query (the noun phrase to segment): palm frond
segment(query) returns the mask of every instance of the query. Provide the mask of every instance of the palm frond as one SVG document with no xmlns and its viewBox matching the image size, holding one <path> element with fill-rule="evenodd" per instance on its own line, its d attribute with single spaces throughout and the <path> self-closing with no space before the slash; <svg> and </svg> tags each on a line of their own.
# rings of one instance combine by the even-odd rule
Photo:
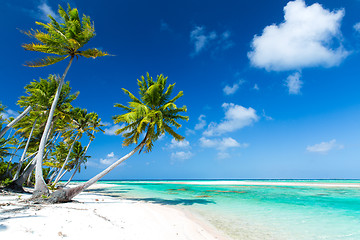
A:
<svg viewBox="0 0 360 240">
<path fill-rule="evenodd" d="M 88 58 L 94 58 L 104 56 L 110 55 L 106 52 L 104 52 L 95 48 L 91 48 L 93 49 L 88 49 L 84 51 L 79 52 L 78 55 Z"/>
<path fill-rule="evenodd" d="M 49 56 L 47 57 L 33 61 L 26 62 L 25 65 L 29 67 L 42 67 L 51 65 L 63 60 L 67 58 L 69 56 L 59 57 Z"/>
</svg>

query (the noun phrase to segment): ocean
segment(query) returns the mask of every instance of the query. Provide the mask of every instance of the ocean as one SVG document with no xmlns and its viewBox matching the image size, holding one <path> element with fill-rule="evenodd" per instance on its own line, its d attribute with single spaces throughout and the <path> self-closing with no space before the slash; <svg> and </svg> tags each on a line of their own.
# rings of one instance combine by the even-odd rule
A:
<svg viewBox="0 0 360 240">
<path fill-rule="evenodd" d="M 101 181 L 102 184 L 111 184 L 110 187 L 97 190 L 103 194 L 118 197 L 178 207 L 186 210 L 206 220 L 232 238 L 246 240 L 266 240 L 270 239 L 283 240 L 360 240 L 360 180 L 193 180 L 145 181 Z"/>
</svg>

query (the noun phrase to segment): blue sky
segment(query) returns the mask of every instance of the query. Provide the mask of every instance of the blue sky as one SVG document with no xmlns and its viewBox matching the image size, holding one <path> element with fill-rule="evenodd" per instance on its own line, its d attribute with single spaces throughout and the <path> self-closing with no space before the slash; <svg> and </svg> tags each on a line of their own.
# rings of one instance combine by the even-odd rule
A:
<svg viewBox="0 0 360 240">
<path fill-rule="evenodd" d="M 360 100 L 359 96 L 360 56 L 360 1 L 354 0 L 338 1 L 235 1 L 115 1 L 71 0 L 70 4 L 91 17 L 94 22 L 97 35 L 87 45 L 107 51 L 115 56 L 94 59 L 80 59 L 73 64 L 67 77 L 74 92 L 81 91 L 74 105 L 97 112 L 107 125 L 106 134 L 98 133 L 88 152 L 92 156 L 87 165 L 87 170 L 78 175 L 78 179 L 88 179 L 133 148 L 121 146 L 123 138 L 112 133 L 120 126 L 112 124 L 112 116 L 122 112 L 113 107 L 114 103 L 124 103 L 128 101 L 121 88 L 137 93 L 136 79 L 148 72 L 154 77 L 161 73 L 167 76 L 170 83 L 176 82 L 176 91 L 184 90 L 184 95 L 178 104 L 187 106 L 190 119 L 177 131 L 187 137 L 182 143 L 172 141 L 170 136 L 165 136 L 156 143 L 153 152 L 134 156 L 108 175 L 106 179 L 189 178 L 359 178 L 360 158 Z M 39 54 L 23 51 L 21 44 L 31 41 L 17 30 L 36 28 L 35 20 L 47 21 L 46 14 L 56 14 L 58 3 L 65 7 L 66 1 L 5 0 L 0 3 L 3 12 L 0 17 L 2 54 L 0 67 L 1 73 L 1 102 L 8 107 L 7 116 L 15 115 L 20 109 L 16 106 L 17 99 L 24 94 L 24 86 L 34 79 L 44 78 L 51 74 L 61 74 L 66 66 L 66 62 L 43 68 L 28 68 L 22 65 L 25 61 L 40 57 Z"/>
</svg>

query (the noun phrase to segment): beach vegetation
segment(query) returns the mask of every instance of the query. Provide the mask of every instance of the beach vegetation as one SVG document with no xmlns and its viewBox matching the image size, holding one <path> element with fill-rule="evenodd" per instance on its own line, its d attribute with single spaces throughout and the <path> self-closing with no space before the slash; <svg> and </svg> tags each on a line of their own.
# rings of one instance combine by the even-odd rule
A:
<svg viewBox="0 0 360 240">
<path fill-rule="evenodd" d="M 159 74 L 155 81 L 149 74 L 143 76 L 137 81 L 139 89 L 140 98 L 138 98 L 128 90 L 122 89 L 123 91 L 130 99 L 127 105 L 119 104 L 114 105 L 124 111 L 124 113 L 113 117 L 115 123 L 123 123 L 125 126 L 117 130 L 116 134 L 120 134 L 124 137 L 123 146 L 136 145 L 136 147 L 126 155 L 116 161 L 107 168 L 89 180 L 75 187 L 60 189 L 50 194 L 49 202 L 65 202 L 69 201 L 78 194 L 99 180 L 123 162 L 136 153 L 141 153 L 142 151 L 149 152 L 153 149 L 154 143 L 161 136 L 167 133 L 171 135 L 176 141 L 181 141 L 185 138 L 176 132 L 174 128 L 178 129 L 182 125 L 177 121 L 182 120 L 188 121 L 188 117 L 181 114 L 187 111 L 186 106 L 178 107 L 175 102 L 183 95 L 183 91 L 178 92 L 173 98 L 172 95 L 175 84 L 171 84 L 167 85 L 167 77 Z"/>
<path fill-rule="evenodd" d="M 40 59 L 26 62 L 25 66 L 34 67 L 42 67 L 51 65 L 69 58 L 68 64 L 62 76 L 59 80 L 58 88 L 54 98 L 40 142 L 38 152 L 36 156 L 35 187 L 33 197 L 36 198 L 42 195 L 48 195 L 49 191 L 43 177 L 43 162 L 45 147 L 51 128 L 51 124 L 62 87 L 64 83 L 64 80 L 75 57 L 77 58 L 81 57 L 92 58 L 109 55 L 105 52 L 94 48 L 84 50 L 82 49 L 95 35 L 95 28 L 89 16 L 84 15 L 80 19 L 78 10 L 69 6 L 66 11 L 60 5 L 58 11 L 61 20 L 59 23 L 52 15 L 47 16 L 52 20 L 48 23 L 36 22 L 43 30 L 38 30 L 22 31 L 28 36 L 35 39 L 35 42 L 22 45 L 25 50 L 44 53 L 49 55 Z"/>
</svg>

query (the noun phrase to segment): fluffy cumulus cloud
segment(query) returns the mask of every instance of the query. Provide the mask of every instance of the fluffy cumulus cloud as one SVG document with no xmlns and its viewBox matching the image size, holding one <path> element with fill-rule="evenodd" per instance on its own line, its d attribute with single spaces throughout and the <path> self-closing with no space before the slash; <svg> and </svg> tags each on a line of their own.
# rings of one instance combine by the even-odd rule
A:
<svg viewBox="0 0 360 240">
<path fill-rule="evenodd" d="M 339 144 L 337 144 L 335 139 L 332 140 L 328 142 L 322 142 L 318 144 L 310 145 L 312 146 L 307 146 L 306 150 L 309 152 L 312 152 L 325 154 L 329 152 L 330 150 L 335 149 L 343 149 L 344 147 L 343 145 Z"/>
<path fill-rule="evenodd" d="M 172 153 L 171 154 L 171 160 L 174 161 L 179 160 L 181 161 L 189 159 L 193 156 L 193 153 L 189 151 L 180 151 Z"/>
<path fill-rule="evenodd" d="M 321 4 L 316 3 L 308 7 L 303 0 L 290 1 L 284 8 L 284 22 L 278 25 L 275 24 L 265 27 L 260 36 L 254 36 L 251 45 L 253 50 L 247 54 L 254 67 L 264 68 L 269 71 L 299 70 L 308 67 L 313 67 L 317 66 L 330 67 L 339 65 L 342 61 L 350 53 L 341 46 L 341 36 L 340 27 L 342 19 L 345 13 L 344 10 L 330 11 L 323 8 Z"/>
<path fill-rule="evenodd" d="M 215 148 L 219 150 L 223 151 L 229 148 L 237 148 L 244 147 L 242 148 L 248 147 L 248 144 L 247 143 L 243 143 L 241 144 L 234 139 L 230 137 L 224 138 L 219 139 L 221 138 L 210 139 L 205 137 L 201 137 L 199 141 L 200 141 L 200 146 L 207 148 Z"/>
<path fill-rule="evenodd" d="M 170 149 L 179 148 L 188 148 L 190 147 L 190 143 L 186 140 L 178 141 L 174 139 L 173 140 L 172 138 L 171 143 L 169 146 Z"/>
<path fill-rule="evenodd" d="M 232 132 L 238 130 L 242 128 L 250 125 L 255 122 L 259 119 L 254 109 L 250 107 L 246 108 L 242 106 L 231 103 L 224 103 L 222 106 L 225 112 L 225 116 L 223 120 L 219 123 L 213 123 L 215 122 L 210 123 L 207 129 L 202 133 L 206 136 L 211 136 L 220 135 L 228 132 Z"/>
<path fill-rule="evenodd" d="M 303 82 L 300 80 L 301 76 L 302 75 L 298 72 L 295 73 L 287 77 L 286 81 L 285 79 L 285 84 L 288 88 L 289 94 L 296 94 L 294 95 L 300 94 L 300 90 L 302 86 Z"/>
<path fill-rule="evenodd" d="M 230 39 L 231 33 L 228 31 L 222 32 L 224 33 L 219 34 L 215 31 L 208 32 L 204 26 L 195 26 L 195 27 L 190 33 L 190 41 L 193 45 L 194 46 L 194 50 L 191 55 L 194 56 L 207 49 L 210 47 L 215 50 L 226 49 L 227 49 L 233 46 L 233 44 L 231 40 Z"/>
</svg>

